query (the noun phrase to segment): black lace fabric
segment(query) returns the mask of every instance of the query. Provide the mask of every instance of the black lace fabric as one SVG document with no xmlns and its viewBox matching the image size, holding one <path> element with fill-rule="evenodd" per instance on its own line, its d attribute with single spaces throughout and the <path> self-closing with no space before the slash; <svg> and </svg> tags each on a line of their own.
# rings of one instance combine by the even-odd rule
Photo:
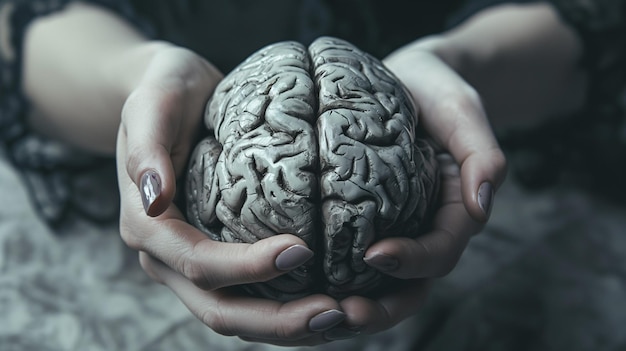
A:
<svg viewBox="0 0 626 351">
<path fill-rule="evenodd" d="M 524 184 L 532 188 L 541 188 L 559 181 L 570 181 L 618 202 L 624 202 L 623 195 L 626 190 L 623 180 L 626 176 L 626 38 L 626 0 L 550 0 L 563 18 L 579 35 L 584 45 L 584 56 L 581 63 L 589 75 L 587 106 L 574 116 L 566 116 L 532 130 L 513 132 L 501 139 L 503 146 L 511 151 L 510 161 L 513 175 Z"/>
<path fill-rule="evenodd" d="M 543 126 L 540 130 L 532 131 L 534 144 L 528 145 L 528 134 L 508 135 L 503 141 L 503 145 L 512 147 L 516 154 L 513 164 L 520 179 L 530 185 L 547 184 L 558 177 L 560 170 L 571 166 L 599 170 L 617 178 L 620 174 L 612 168 L 617 163 L 626 164 L 626 132 L 619 132 L 624 124 L 624 116 L 617 101 L 624 86 L 626 61 L 625 0 L 551 0 L 566 21 L 576 29 L 585 43 L 586 53 L 584 64 L 591 75 L 590 104 L 583 114 L 574 117 L 565 125 Z M 20 92 L 21 52 L 25 29 L 33 19 L 62 9 L 72 0 L 0 0 L 0 142 L 6 156 L 21 170 L 24 181 L 28 183 L 35 205 L 43 217 L 50 223 L 56 223 L 62 219 L 68 208 L 72 208 L 95 220 L 104 221 L 115 218 L 117 214 L 117 199 L 109 192 L 99 193 L 97 189 L 104 189 L 89 183 L 94 180 L 105 181 L 115 179 L 114 166 L 110 160 L 90 156 L 57 141 L 43 138 L 26 128 L 25 117 L 28 112 L 28 102 Z M 167 15 L 163 22 L 172 22 L 172 17 L 177 17 L 180 24 L 186 17 L 209 5 L 199 0 L 163 1 L 148 2 L 124 0 L 90 0 L 89 2 L 109 8 L 138 26 L 146 35 L 164 38 L 159 26 L 160 16 Z M 304 40 L 309 40 L 331 28 L 346 29 L 332 19 L 349 3 L 309 0 L 303 0 L 296 22 L 300 27 L 296 30 Z M 494 0 L 466 1 L 465 17 L 485 7 L 511 1 Z M 366 24 L 381 16 L 369 0 L 370 6 L 358 7 L 362 12 L 371 7 L 377 13 L 360 13 L 358 17 Z M 367 32 L 366 40 L 390 44 L 388 40 Z M 437 6 L 437 11 L 452 11 L 459 1 L 449 0 L 450 6 Z M 245 0 L 232 1 L 233 6 L 248 6 Z M 389 37 L 397 38 L 397 32 L 392 32 Z"/>
</svg>

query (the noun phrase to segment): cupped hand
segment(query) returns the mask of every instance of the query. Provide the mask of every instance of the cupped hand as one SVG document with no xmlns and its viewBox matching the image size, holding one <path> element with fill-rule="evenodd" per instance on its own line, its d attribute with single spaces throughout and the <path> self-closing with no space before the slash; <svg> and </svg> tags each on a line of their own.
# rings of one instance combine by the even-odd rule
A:
<svg viewBox="0 0 626 351">
<path fill-rule="evenodd" d="M 506 160 L 494 135 L 478 92 L 471 86 L 450 66 L 439 56 L 429 49 L 428 41 L 424 40 L 427 44 L 423 45 L 421 40 L 398 50 L 383 61 L 395 75 L 404 83 L 417 106 L 420 126 L 442 151 L 450 153 L 459 166 L 461 174 L 461 195 L 467 211 L 475 221 L 487 222 L 493 203 L 494 192 L 504 179 L 506 174 Z"/>
<path fill-rule="evenodd" d="M 140 261 L 143 268 L 153 279 L 170 287 L 198 318 L 218 333 L 263 340 L 274 343 L 315 344 L 326 341 L 319 333 L 345 320 L 345 315 L 336 301 L 327 296 L 317 295 L 286 303 L 248 297 L 240 294 L 230 286 L 269 280 L 299 266 L 311 258 L 312 253 L 301 239 L 291 235 L 280 235 L 252 244 L 237 244 L 212 241 L 206 235 L 187 223 L 182 213 L 172 202 L 176 191 L 176 179 L 185 169 L 188 155 L 200 128 L 204 107 L 215 86 L 222 77 L 221 73 L 206 61 L 191 51 L 166 45 L 158 49 L 149 62 L 142 77 L 125 102 L 117 142 L 117 163 L 121 202 L 120 233 L 126 244 L 140 252 Z"/>
<path fill-rule="evenodd" d="M 352 295 L 339 303 L 347 316 L 345 323 L 325 333 L 327 338 L 343 338 L 362 333 L 375 333 L 389 328 L 410 316 L 418 313 L 427 298 L 432 279 L 446 275 L 454 268 L 472 236 L 480 231 L 489 217 L 494 198 L 494 192 L 504 179 L 506 172 L 506 160 L 494 136 L 478 93 L 467 83 L 445 62 L 430 50 L 423 48 L 419 41 L 394 53 L 384 60 L 385 65 L 404 83 L 413 99 L 419 112 L 419 125 L 434 142 L 438 152 L 441 176 L 439 201 L 429 231 L 420 235 L 416 239 L 396 237 L 382 240 L 370 246 L 365 256 L 366 263 L 384 273 L 405 280 L 406 284 L 403 289 L 391 291 L 376 300 Z"/>
</svg>

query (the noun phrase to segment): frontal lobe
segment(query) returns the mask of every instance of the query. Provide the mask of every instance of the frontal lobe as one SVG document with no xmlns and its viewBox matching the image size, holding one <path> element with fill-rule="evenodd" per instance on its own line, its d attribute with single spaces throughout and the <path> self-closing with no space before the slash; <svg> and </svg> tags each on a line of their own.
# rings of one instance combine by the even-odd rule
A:
<svg viewBox="0 0 626 351">
<path fill-rule="evenodd" d="M 198 144 L 189 166 L 187 192 L 189 220 L 216 240 L 251 243 L 275 234 L 290 233 L 300 236 L 316 253 L 316 260 L 282 277 L 248 287 L 256 293 L 279 300 L 288 300 L 315 292 L 323 292 L 338 297 L 350 294 L 374 292 L 387 279 L 363 263 L 364 252 L 374 242 L 388 236 L 415 236 L 420 230 L 436 192 L 438 175 L 434 155 L 427 143 L 415 138 L 417 122 L 416 112 L 402 85 L 379 61 L 348 43 L 334 38 L 319 38 L 307 49 L 297 43 L 287 42 L 271 45 L 254 54 L 227 76 L 218 86 L 206 109 L 205 122 L 214 135 Z"/>
</svg>

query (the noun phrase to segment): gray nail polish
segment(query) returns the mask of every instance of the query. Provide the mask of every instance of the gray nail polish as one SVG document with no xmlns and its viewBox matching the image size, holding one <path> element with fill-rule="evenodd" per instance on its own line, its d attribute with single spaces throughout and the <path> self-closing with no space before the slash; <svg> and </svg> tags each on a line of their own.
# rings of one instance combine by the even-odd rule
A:
<svg viewBox="0 0 626 351">
<path fill-rule="evenodd" d="M 289 271 L 294 269 L 300 266 L 309 260 L 313 255 L 313 251 L 304 246 L 300 245 L 294 245 L 282 251 L 276 258 L 275 263 L 276 268 L 283 271 Z"/>
<path fill-rule="evenodd" d="M 376 254 L 370 257 L 365 257 L 364 260 L 367 264 L 375 268 L 380 271 L 385 272 L 389 272 L 394 270 L 398 267 L 399 263 L 397 259 L 391 256 L 384 254 Z"/>
<path fill-rule="evenodd" d="M 494 190 L 492 185 L 488 182 L 484 182 L 479 186 L 478 193 L 478 203 L 481 209 L 487 218 L 490 216 L 492 206 L 492 202 L 494 194 Z"/>
<path fill-rule="evenodd" d="M 332 341 L 348 339 L 355 337 L 361 334 L 361 330 L 355 330 L 341 327 L 337 327 L 329 330 L 324 333 L 324 336 L 327 340 Z"/>
<path fill-rule="evenodd" d="M 148 170 L 142 175 L 140 187 L 140 191 L 145 212 L 148 214 L 151 207 L 156 200 L 161 194 L 161 180 L 158 174 L 153 170 Z"/>
<path fill-rule="evenodd" d="M 313 317 L 309 322 L 309 329 L 313 332 L 319 332 L 327 330 L 337 325 L 342 322 L 346 318 L 346 314 L 338 310 L 332 309 L 321 313 Z"/>
</svg>

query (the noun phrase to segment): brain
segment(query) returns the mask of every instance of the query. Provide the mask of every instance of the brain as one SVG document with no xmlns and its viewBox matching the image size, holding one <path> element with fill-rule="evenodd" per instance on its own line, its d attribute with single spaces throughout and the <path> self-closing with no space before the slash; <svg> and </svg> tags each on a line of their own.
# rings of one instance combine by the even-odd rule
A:
<svg viewBox="0 0 626 351">
<path fill-rule="evenodd" d="M 423 230 L 437 192 L 438 172 L 433 150 L 426 141 L 417 137 L 417 113 L 402 84 L 376 59 L 347 42 L 324 36 L 307 47 L 295 42 L 280 42 L 264 48 L 253 54 L 220 82 L 206 108 L 205 125 L 212 133 L 198 144 L 192 154 L 187 177 L 187 213 L 189 221 L 216 241 L 252 243 L 277 234 L 289 233 L 299 236 L 317 255 L 297 269 L 270 281 L 246 286 L 254 294 L 280 300 L 288 300 L 319 292 L 338 297 L 354 294 L 374 293 L 393 279 L 367 266 L 362 258 L 372 243 L 387 237 L 404 236 L 414 237 Z"/>
</svg>

